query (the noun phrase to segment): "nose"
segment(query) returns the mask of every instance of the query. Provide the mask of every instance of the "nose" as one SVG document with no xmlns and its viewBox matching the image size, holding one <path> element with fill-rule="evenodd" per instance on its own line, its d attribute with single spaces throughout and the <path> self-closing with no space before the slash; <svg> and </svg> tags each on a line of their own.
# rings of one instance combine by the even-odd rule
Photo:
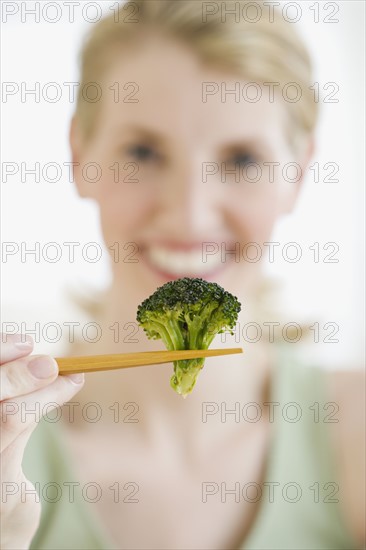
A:
<svg viewBox="0 0 366 550">
<path fill-rule="evenodd" d="M 191 162 L 182 164 L 172 170 L 164 185 L 159 190 L 160 195 L 157 199 L 159 204 L 159 224 L 170 237 L 188 241 L 209 236 L 210 232 L 217 229 L 221 221 L 221 200 L 219 187 L 212 181 L 204 181 L 203 172 L 204 160 L 196 156 Z"/>
</svg>

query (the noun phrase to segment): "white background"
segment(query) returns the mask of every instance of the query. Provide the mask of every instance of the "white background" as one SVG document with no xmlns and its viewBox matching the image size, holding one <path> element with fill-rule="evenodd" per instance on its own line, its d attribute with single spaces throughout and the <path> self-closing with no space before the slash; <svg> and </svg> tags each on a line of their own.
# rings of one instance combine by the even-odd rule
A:
<svg viewBox="0 0 366 550">
<path fill-rule="evenodd" d="M 312 348 L 329 367 L 358 365 L 362 359 L 363 326 L 363 260 L 364 256 L 363 217 L 364 191 L 364 40 L 363 32 L 365 9 L 364 1 L 346 1 L 328 4 L 339 6 L 338 23 L 325 23 L 323 19 L 333 11 L 323 2 L 300 2 L 302 16 L 296 26 L 304 36 L 314 61 L 314 81 L 318 81 L 321 89 L 329 81 L 339 85 L 338 103 L 320 103 L 320 120 L 317 132 L 317 147 L 312 163 L 336 162 L 339 166 L 338 183 L 325 183 L 323 179 L 327 172 L 321 171 L 320 183 L 315 183 L 310 172 L 295 212 L 279 223 L 272 240 L 283 244 L 294 240 L 302 245 L 305 259 L 294 264 L 278 261 L 268 267 L 268 272 L 285 284 L 281 302 L 287 319 L 312 323 L 336 322 L 340 327 L 338 344 L 323 344 Z M 2 183 L 2 242 L 26 242 L 29 248 L 36 242 L 97 242 L 102 244 L 96 209 L 90 201 L 78 199 L 65 167 L 64 177 L 57 183 L 36 182 L 30 177 L 22 184 L 18 175 Z M 34 7 L 35 2 L 2 2 L 3 7 L 8 4 L 16 5 L 20 11 L 2 24 L 2 82 L 25 83 L 31 89 L 37 81 L 42 86 L 48 82 L 78 82 L 77 55 L 83 34 L 90 26 L 81 16 L 82 6 L 91 2 L 82 2 L 75 10 L 75 23 L 67 22 L 68 12 L 62 2 L 57 2 L 62 11 L 62 19 L 53 25 L 42 18 L 38 24 L 29 13 L 24 24 L 21 20 L 21 9 Z M 54 264 L 43 261 L 38 265 L 32 258 L 21 264 L 19 254 L 2 263 L 2 322 L 25 322 L 28 329 L 37 321 L 75 319 L 65 296 L 66 289 L 102 288 L 109 283 L 108 263 L 101 261 L 95 264 L 80 260 L 71 265 L 68 261 L 65 248 L 65 258 Z M 58 103 L 36 102 L 30 95 L 23 104 L 19 94 L 2 99 L 2 161 L 28 164 L 55 162 L 60 164 L 71 161 L 68 144 L 68 128 L 74 105 L 69 103 L 67 88 L 63 87 L 64 94 Z M 325 243 L 336 242 L 339 246 L 338 263 L 313 262 L 313 253 L 308 247 L 315 242 L 319 242 L 322 259 L 325 253 L 321 248 Z M 36 351 L 54 353 L 55 346 L 41 340 Z M 320 22 L 314 24 L 314 3 L 319 5 Z M 105 12 L 116 2 L 98 2 Z M 289 18 L 295 14 L 288 2 L 280 2 L 288 8 Z M 92 19 L 97 11 L 91 6 L 87 15 Z M 50 19 L 56 13 L 49 10 Z"/>
</svg>

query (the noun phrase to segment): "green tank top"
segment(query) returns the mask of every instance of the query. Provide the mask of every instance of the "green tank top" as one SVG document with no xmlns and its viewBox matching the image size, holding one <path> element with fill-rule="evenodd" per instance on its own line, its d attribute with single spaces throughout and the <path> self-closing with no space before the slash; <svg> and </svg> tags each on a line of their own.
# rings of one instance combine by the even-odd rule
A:
<svg viewBox="0 0 366 550">
<path fill-rule="evenodd" d="M 239 550 L 355 550 L 359 547 L 346 526 L 340 507 L 335 464 L 328 435 L 328 422 L 332 420 L 333 406 L 326 408 L 325 373 L 321 368 L 304 366 L 296 362 L 287 354 L 281 354 L 275 368 L 271 388 L 270 399 L 273 416 L 273 429 L 264 482 L 246 493 L 245 488 L 241 487 L 242 498 L 259 499 L 259 509 L 254 522 Z M 91 516 L 79 492 L 75 490 L 74 501 L 70 502 L 70 492 L 63 490 L 65 482 L 78 481 L 73 474 L 71 463 L 63 448 L 61 426 L 57 423 L 53 424 L 43 418 L 33 433 L 27 446 L 23 462 L 24 473 L 35 485 L 40 494 L 42 509 L 40 525 L 32 541 L 31 548 L 37 550 L 65 549 L 116 550 L 115 545 L 101 523 Z"/>
</svg>

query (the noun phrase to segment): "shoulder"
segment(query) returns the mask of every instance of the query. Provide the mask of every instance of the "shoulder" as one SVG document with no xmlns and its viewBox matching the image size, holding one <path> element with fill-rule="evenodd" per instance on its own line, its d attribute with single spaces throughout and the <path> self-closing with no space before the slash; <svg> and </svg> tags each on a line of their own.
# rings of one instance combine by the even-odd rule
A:
<svg viewBox="0 0 366 550">
<path fill-rule="evenodd" d="M 333 402 L 338 412 L 333 418 L 337 421 L 328 424 L 331 437 L 331 443 L 334 449 L 335 461 L 339 476 L 339 486 L 340 504 L 351 532 L 361 545 L 366 542 L 365 523 L 365 489 L 366 485 L 365 472 L 365 437 L 366 433 L 365 406 L 366 402 L 365 395 L 365 373 L 361 370 L 340 370 L 338 371 L 327 371 L 325 376 L 326 382 L 327 400 Z"/>
</svg>

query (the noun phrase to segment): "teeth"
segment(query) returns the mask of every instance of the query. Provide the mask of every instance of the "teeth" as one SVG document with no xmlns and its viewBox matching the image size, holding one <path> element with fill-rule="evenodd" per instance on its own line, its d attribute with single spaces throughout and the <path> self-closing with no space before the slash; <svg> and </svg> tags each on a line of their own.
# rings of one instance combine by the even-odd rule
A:
<svg viewBox="0 0 366 550">
<path fill-rule="evenodd" d="M 218 267 L 221 262 L 221 256 L 219 252 L 213 255 L 208 255 L 206 264 L 203 261 L 203 256 L 201 250 L 197 249 L 185 252 L 186 251 L 172 251 L 163 247 L 157 246 L 149 248 L 147 252 L 149 260 L 157 269 L 178 276 L 184 276 L 203 275 L 212 271 Z"/>
</svg>

